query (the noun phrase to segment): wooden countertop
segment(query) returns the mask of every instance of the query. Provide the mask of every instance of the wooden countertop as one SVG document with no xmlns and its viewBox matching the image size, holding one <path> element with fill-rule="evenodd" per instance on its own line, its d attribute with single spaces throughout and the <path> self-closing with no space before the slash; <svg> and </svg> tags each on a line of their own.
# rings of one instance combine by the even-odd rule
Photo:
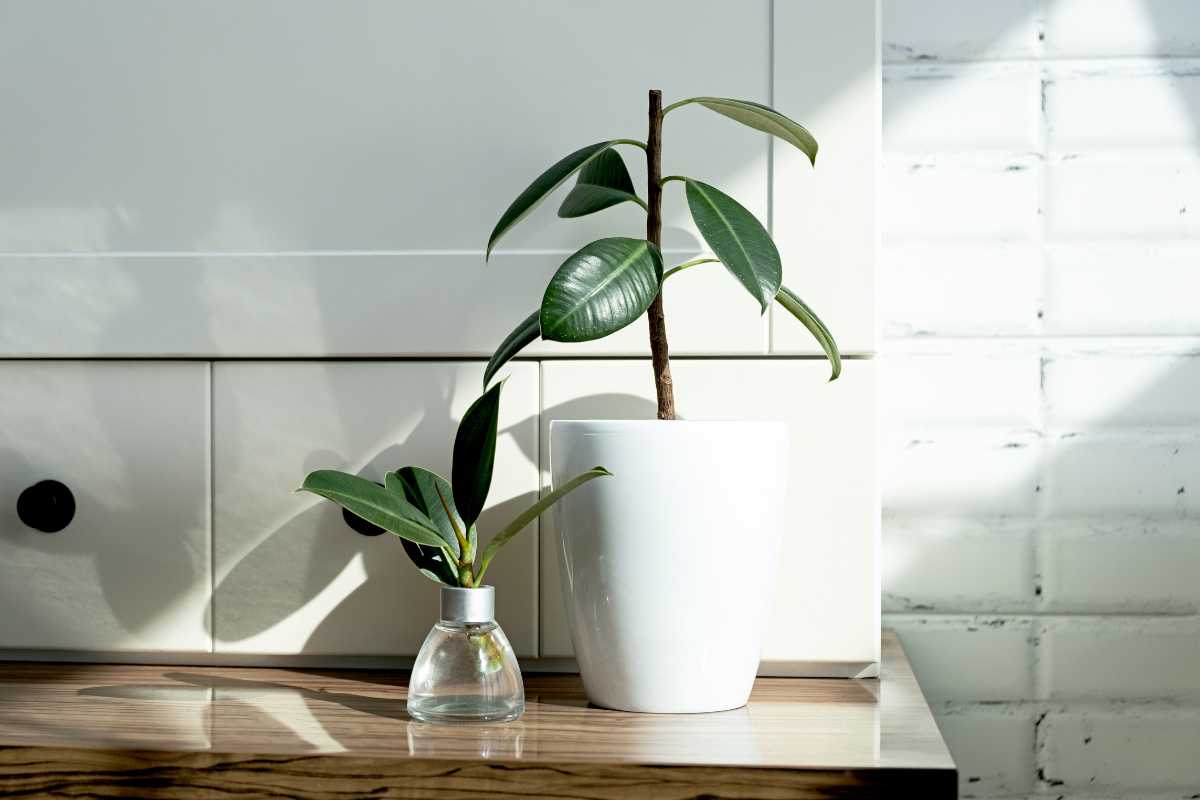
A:
<svg viewBox="0 0 1200 800">
<path fill-rule="evenodd" d="M 405 672 L 16 663 L 0 666 L 0 795 L 68 795 L 86 790 L 93 795 L 178 798 L 283 797 L 295 798 L 422 797 L 691 798 L 955 797 L 957 773 L 894 632 L 884 630 L 881 680 L 761 678 L 747 707 L 727 712 L 695 715 L 639 715 L 588 707 L 577 675 L 526 675 L 527 711 L 521 720 L 504 725 L 436 726 L 409 721 L 405 711 Z"/>
</svg>

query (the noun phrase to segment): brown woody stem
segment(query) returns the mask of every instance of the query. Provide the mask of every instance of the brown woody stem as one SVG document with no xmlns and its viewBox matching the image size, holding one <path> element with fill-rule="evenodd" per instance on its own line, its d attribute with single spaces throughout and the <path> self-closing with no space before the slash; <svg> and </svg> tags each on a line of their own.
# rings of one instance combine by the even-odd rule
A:
<svg viewBox="0 0 1200 800">
<path fill-rule="evenodd" d="M 647 162 L 647 240 L 661 250 L 661 132 L 663 115 L 661 91 L 656 89 L 649 92 L 649 131 L 646 148 Z M 648 309 L 649 333 L 658 407 L 657 415 L 660 420 L 672 420 L 676 418 L 665 321 L 661 289 Z"/>
</svg>

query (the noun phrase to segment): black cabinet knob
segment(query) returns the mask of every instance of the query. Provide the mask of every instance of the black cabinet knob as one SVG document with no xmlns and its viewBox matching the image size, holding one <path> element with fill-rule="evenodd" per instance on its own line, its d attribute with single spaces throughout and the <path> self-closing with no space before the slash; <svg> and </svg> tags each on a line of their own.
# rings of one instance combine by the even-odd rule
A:
<svg viewBox="0 0 1200 800">
<path fill-rule="evenodd" d="M 373 524 L 343 508 L 342 513 L 343 520 L 351 529 L 360 534 L 366 536 L 377 536 L 385 532 L 384 529 Z M 384 485 L 375 482 L 380 486 Z"/>
<path fill-rule="evenodd" d="M 45 533 L 55 533 L 67 527 L 73 519 L 76 508 L 75 500 L 69 488 L 61 482 L 54 480 L 43 480 L 27 488 L 19 495 L 17 503 L 17 513 L 20 520 L 29 527 Z"/>
</svg>

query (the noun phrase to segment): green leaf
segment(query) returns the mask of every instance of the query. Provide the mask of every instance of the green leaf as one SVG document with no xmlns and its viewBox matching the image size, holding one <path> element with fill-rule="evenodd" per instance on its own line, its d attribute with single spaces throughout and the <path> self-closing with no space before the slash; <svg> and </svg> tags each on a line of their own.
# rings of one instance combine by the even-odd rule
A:
<svg viewBox="0 0 1200 800">
<path fill-rule="evenodd" d="M 385 487 L 390 491 L 399 495 L 432 521 L 437 531 L 452 555 L 459 556 L 459 547 L 454 528 L 456 524 L 465 531 L 467 527 L 453 506 L 451 485 L 442 476 L 421 467 L 407 466 L 385 475 Z M 451 511 L 456 513 L 452 522 L 437 495 L 439 489 L 451 504 Z"/>
<path fill-rule="evenodd" d="M 695 103 L 757 130 L 765 132 L 792 144 L 806 154 L 814 166 L 818 150 L 818 143 L 810 132 L 803 126 L 768 106 L 751 101 L 712 97 L 695 97 L 672 104 L 666 111 L 684 105 Z"/>
<path fill-rule="evenodd" d="M 712 186 L 685 177 L 686 196 L 693 219 L 710 248 L 726 267 L 760 304 L 763 313 L 781 286 L 782 270 L 778 250 L 764 227 L 751 213 L 732 198 Z"/>
<path fill-rule="evenodd" d="M 485 260 L 503 235 L 538 206 L 544 198 L 590 161 L 615 144 L 613 139 L 584 147 L 563 158 L 540 175 L 517 197 L 503 214 L 490 235 L 487 246 Z"/>
<path fill-rule="evenodd" d="M 547 340 L 569 342 L 588 341 L 604 337 L 635 321 L 648 307 L 659 291 L 663 272 L 661 255 L 657 247 L 645 240 L 618 237 L 598 240 L 585 246 L 565 260 L 548 285 L 540 309 L 540 326 L 542 337 Z"/>
<path fill-rule="evenodd" d="M 780 304 L 804 324 L 821 346 L 831 364 L 832 372 L 830 381 L 837 379 L 841 372 L 841 357 L 836 343 L 830 331 L 814 312 L 793 292 L 782 285 L 776 299 Z"/>
<path fill-rule="evenodd" d="M 416 544 L 402 538 L 401 542 L 407 555 L 421 573 L 426 577 L 438 583 L 453 586 L 459 586 L 459 580 L 457 570 L 449 561 L 445 552 L 441 549 Z"/>
<path fill-rule="evenodd" d="M 485 390 L 497 371 L 523 348 L 537 339 L 540 333 L 540 310 L 537 310 L 519 324 L 502 342 L 490 359 L 485 369 L 483 384 Z"/>
<path fill-rule="evenodd" d="M 613 475 L 606 468 L 598 466 L 577 476 L 546 495 L 516 517 L 492 539 L 484 551 L 478 573 L 477 582 L 481 580 L 495 554 L 510 540 L 547 509 L 567 494 L 594 478 Z"/>
<path fill-rule="evenodd" d="M 432 521 L 402 497 L 367 479 L 335 470 L 318 470 L 309 474 L 298 491 L 307 491 L 328 499 L 373 524 L 404 539 L 432 547 L 441 547 L 443 542 Z"/>
<path fill-rule="evenodd" d="M 454 504 L 467 526 L 473 526 L 483 509 L 491 484 L 494 464 L 500 397 L 503 383 L 499 383 L 476 400 L 468 410 L 458 428 L 453 450 L 452 481 Z"/>
<path fill-rule="evenodd" d="M 594 213 L 620 203 L 629 201 L 641 204 L 628 171 L 620 154 L 614 148 L 603 151 L 585 165 L 580 172 L 575 186 L 565 198 L 558 211 L 558 216 L 562 218 L 575 218 Z"/>
</svg>

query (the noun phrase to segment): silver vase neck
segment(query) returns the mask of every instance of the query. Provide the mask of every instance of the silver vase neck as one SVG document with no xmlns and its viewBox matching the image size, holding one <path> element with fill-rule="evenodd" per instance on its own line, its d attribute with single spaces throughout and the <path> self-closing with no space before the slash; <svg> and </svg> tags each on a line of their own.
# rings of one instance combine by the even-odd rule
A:
<svg viewBox="0 0 1200 800">
<path fill-rule="evenodd" d="M 440 617 L 443 622 L 454 623 L 485 623 L 494 621 L 494 587 L 465 588 L 442 586 L 440 597 Z"/>
</svg>

